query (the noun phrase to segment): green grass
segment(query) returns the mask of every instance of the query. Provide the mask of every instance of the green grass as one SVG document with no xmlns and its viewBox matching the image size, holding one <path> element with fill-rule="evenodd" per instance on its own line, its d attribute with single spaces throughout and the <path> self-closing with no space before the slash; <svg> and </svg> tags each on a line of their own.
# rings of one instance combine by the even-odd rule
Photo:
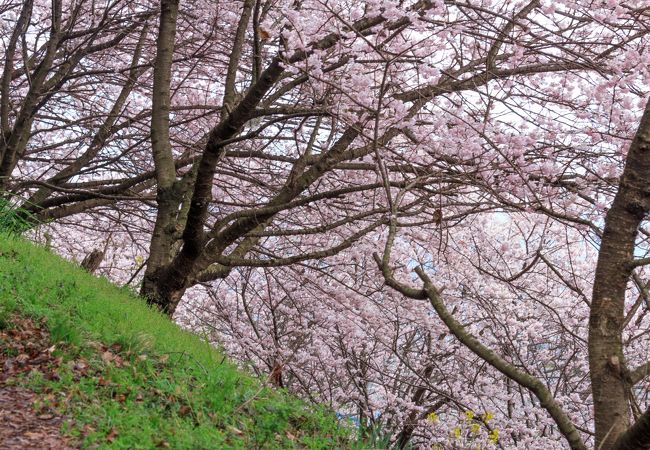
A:
<svg viewBox="0 0 650 450">
<path fill-rule="evenodd" d="M 0 192 L 0 230 L 13 234 L 19 234 L 31 228 L 34 222 L 33 220 L 33 216 L 24 209 L 18 209 L 9 201 L 10 195 L 5 192 Z"/>
<path fill-rule="evenodd" d="M 183 330 L 125 290 L 90 275 L 53 254 L 18 237 L 0 233 L 0 328 L 12 327 L 11 317 L 16 314 L 44 319 L 60 363 L 57 369 L 58 379 L 48 380 L 38 371 L 14 381 L 29 386 L 68 417 L 63 430 L 84 448 L 153 448 L 198 449 L 308 448 L 321 449 L 362 447 L 353 438 L 353 432 L 337 422 L 333 412 L 311 406 L 284 392 L 264 387 L 260 381 L 236 367 L 219 351 L 196 336 Z"/>
</svg>

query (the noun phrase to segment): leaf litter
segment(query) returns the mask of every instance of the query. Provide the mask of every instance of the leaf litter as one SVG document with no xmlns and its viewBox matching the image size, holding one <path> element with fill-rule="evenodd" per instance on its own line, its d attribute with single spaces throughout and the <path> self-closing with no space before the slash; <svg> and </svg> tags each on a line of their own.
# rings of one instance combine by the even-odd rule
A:
<svg viewBox="0 0 650 450">
<path fill-rule="evenodd" d="M 18 378 L 29 373 L 40 372 L 45 379 L 53 380 L 58 379 L 58 369 L 62 359 L 53 355 L 56 347 L 50 345 L 50 339 L 43 322 L 36 322 L 29 318 L 14 316 L 11 321 L 11 327 L 0 331 L 0 449 L 41 449 L 64 450 L 78 448 L 71 440 L 61 434 L 61 424 L 65 419 L 56 409 L 56 398 L 50 394 L 43 397 L 28 389 L 17 384 Z"/>
</svg>

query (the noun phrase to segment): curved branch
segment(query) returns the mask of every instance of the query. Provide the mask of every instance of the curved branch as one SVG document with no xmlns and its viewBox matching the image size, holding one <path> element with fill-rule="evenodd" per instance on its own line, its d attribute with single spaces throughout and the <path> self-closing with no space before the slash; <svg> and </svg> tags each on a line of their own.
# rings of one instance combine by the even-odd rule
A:
<svg viewBox="0 0 650 450">
<path fill-rule="evenodd" d="M 575 450 L 587 450 L 579 432 L 568 416 L 554 398 L 546 386 L 537 378 L 521 370 L 502 358 L 489 348 L 485 346 L 466 330 L 464 326 L 454 318 L 452 314 L 446 309 L 439 292 L 425 272 L 419 267 L 414 270 L 423 283 L 423 289 L 419 290 L 404 285 L 395 280 L 390 270 L 375 252 L 373 256 L 384 276 L 387 284 L 408 297 L 415 299 L 428 299 L 438 315 L 456 338 L 471 351 L 507 377 L 533 392 L 540 402 L 542 407 L 549 413 L 568 442 L 571 448 Z"/>
<path fill-rule="evenodd" d="M 475 354 L 509 378 L 533 392 L 540 402 L 542 407 L 550 414 L 572 449 L 586 450 L 586 446 L 574 424 L 544 384 L 537 378 L 521 370 L 502 358 L 493 351 L 481 343 L 458 322 L 446 308 L 438 291 L 428 276 L 421 268 L 417 267 L 415 271 L 424 284 L 424 289 L 431 304 L 441 319 L 458 340 Z"/>
</svg>

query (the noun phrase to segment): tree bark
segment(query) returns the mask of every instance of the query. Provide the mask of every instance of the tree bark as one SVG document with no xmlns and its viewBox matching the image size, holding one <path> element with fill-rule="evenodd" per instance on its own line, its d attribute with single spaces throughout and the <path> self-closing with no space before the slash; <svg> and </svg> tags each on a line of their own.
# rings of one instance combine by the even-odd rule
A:
<svg viewBox="0 0 650 450">
<path fill-rule="evenodd" d="M 154 72 L 151 126 L 151 138 L 157 185 L 156 199 L 158 208 L 150 245 L 150 254 L 141 289 L 141 295 L 167 313 L 171 315 L 164 299 L 169 296 L 165 287 L 158 285 L 163 272 L 172 257 L 171 253 L 176 235 L 176 215 L 182 198 L 176 182 L 176 172 L 169 133 L 170 115 L 172 62 L 175 43 L 176 27 L 179 4 L 179 0 L 162 0 Z"/>
<path fill-rule="evenodd" d="M 619 437 L 614 446 L 614 450 L 638 450 L 650 448 L 650 410 L 647 410 L 636 422 L 632 427 L 627 430 L 624 434 Z"/>
<path fill-rule="evenodd" d="M 626 376 L 627 372 L 623 350 L 622 337 L 625 313 L 624 308 L 627 285 L 633 269 L 631 265 L 639 226 L 650 210 L 650 103 L 648 103 L 639 127 L 630 147 L 617 194 L 606 216 L 594 281 L 589 323 L 589 341 L 588 346 L 591 382 L 594 405 L 596 448 L 603 450 L 613 449 L 616 441 L 629 427 L 629 401 L 630 383 Z"/>
</svg>

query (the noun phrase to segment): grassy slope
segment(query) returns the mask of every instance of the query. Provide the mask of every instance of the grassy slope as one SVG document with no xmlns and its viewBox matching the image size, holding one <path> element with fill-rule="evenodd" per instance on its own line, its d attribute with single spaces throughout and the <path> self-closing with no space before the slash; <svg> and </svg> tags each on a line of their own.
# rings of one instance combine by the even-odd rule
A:
<svg viewBox="0 0 650 450">
<path fill-rule="evenodd" d="M 45 318 L 53 343 L 57 343 L 55 353 L 63 359 L 57 370 L 59 380 L 47 380 L 36 372 L 17 382 L 27 383 L 71 418 L 65 425 L 65 433 L 76 438 L 83 447 L 145 448 L 328 448 L 349 448 L 357 445 L 350 438 L 350 432 L 340 427 L 332 413 L 310 407 L 285 393 L 263 387 L 259 381 L 237 369 L 219 352 L 194 335 L 180 329 L 166 318 L 124 290 L 87 274 L 74 265 L 26 241 L 0 234 L 0 327 L 11 327 L 11 315 L 16 313 Z"/>
</svg>

